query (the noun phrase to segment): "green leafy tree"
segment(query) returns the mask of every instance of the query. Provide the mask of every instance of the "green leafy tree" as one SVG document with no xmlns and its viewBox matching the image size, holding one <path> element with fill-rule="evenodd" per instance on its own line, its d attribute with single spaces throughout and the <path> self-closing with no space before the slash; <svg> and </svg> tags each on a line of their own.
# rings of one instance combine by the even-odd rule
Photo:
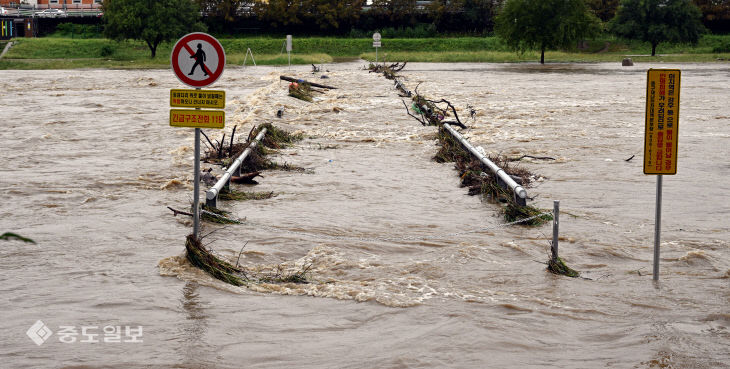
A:
<svg viewBox="0 0 730 369">
<path fill-rule="evenodd" d="M 106 24 L 104 33 L 107 38 L 121 41 L 131 39 L 144 41 L 150 49 L 151 58 L 155 58 L 157 48 L 161 42 L 173 40 L 191 32 L 204 30 L 204 26 L 199 21 L 199 11 L 196 4 L 189 0 L 103 0 L 104 17 Z"/>
<path fill-rule="evenodd" d="M 211 15 L 221 17 L 227 22 L 234 21 L 240 10 L 253 5 L 253 1 L 249 0 L 195 0 L 206 16 L 210 16 Z"/>
<path fill-rule="evenodd" d="M 310 18 L 323 30 L 338 30 L 342 25 L 349 24 L 353 24 L 359 17 L 365 0 L 309 0 L 308 13 Z"/>
<path fill-rule="evenodd" d="M 458 22 L 458 28 L 464 29 L 475 30 L 483 29 L 491 30 L 493 19 L 500 2 L 499 0 L 436 0 L 428 4 L 426 8 L 435 25 L 453 27 L 457 25 L 453 23 Z"/>
<path fill-rule="evenodd" d="M 730 0 L 694 0 L 694 3 L 699 7 L 702 12 L 704 22 L 707 27 L 712 29 L 713 31 L 726 32 L 730 30 Z"/>
<path fill-rule="evenodd" d="M 412 23 L 412 18 L 416 12 L 416 0 L 373 0 L 371 12 L 378 14 L 387 18 L 392 22 L 401 24 L 408 23 Z"/>
<path fill-rule="evenodd" d="M 262 21 L 268 22 L 273 27 L 282 27 L 301 25 L 308 25 L 317 26 L 321 30 L 336 31 L 355 23 L 361 13 L 364 0 L 302 0 L 298 1 L 280 0 L 260 0 L 255 3 L 254 11 Z"/>
<path fill-rule="evenodd" d="M 496 33 L 505 40 L 508 46 L 519 52 L 538 49 L 541 53 L 540 61 L 543 65 L 545 50 L 569 47 L 579 40 L 592 36 L 598 32 L 600 23 L 587 7 L 583 0 L 506 0 L 496 19 Z"/>
<path fill-rule="evenodd" d="M 598 18 L 605 22 L 610 21 L 614 17 L 619 5 L 619 0 L 588 0 L 585 2 Z"/>
<path fill-rule="evenodd" d="M 685 42 L 696 43 L 705 30 L 700 20 L 702 15 L 700 10 L 689 0 L 622 0 L 615 18 L 611 21 L 610 28 L 615 34 L 627 38 L 649 42 L 652 48 L 651 55 L 655 57 L 657 46 L 662 42 Z"/>
<path fill-rule="evenodd" d="M 704 18 L 708 20 L 725 19 L 730 19 L 730 1 L 726 0 L 694 0 L 695 5 L 699 7 L 702 12 Z"/>
<path fill-rule="evenodd" d="M 302 24 L 304 22 L 303 18 L 304 12 L 304 5 L 302 1 L 278 0 L 257 0 L 254 6 L 254 11 L 260 20 L 267 22 L 274 28 L 284 27 L 289 26 Z"/>
</svg>

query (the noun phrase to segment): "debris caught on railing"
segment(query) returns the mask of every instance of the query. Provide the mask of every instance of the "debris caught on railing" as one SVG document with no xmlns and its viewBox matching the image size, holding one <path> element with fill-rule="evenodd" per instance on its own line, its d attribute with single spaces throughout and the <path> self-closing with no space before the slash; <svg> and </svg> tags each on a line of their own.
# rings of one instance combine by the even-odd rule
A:
<svg viewBox="0 0 730 369">
<path fill-rule="evenodd" d="M 469 195 L 475 195 L 479 194 L 497 203 L 506 204 L 502 208 L 507 222 L 525 218 L 533 219 L 526 225 L 539 225 L 552 219 L 549 215 L 534 217 L 541 210 L 525 205 L 526 195 L 524 188 L 516 185 L 522 192 L 522 196 L 518 200 L 516 194 L 512 195 L 506 187 L 506 181 L 518 182 L 522 186 L 529 186 L 531 175 L 526 170 L 508 165 L 510 160 L 499 156 L 486 158 L 493 163 L 505 173 L 512 178 L 503 179 L 497 176 L 497 172 L 487 169 L 485 164 L 474 156 L 463 145 L 473 146 L 467 142 L 463 143 L 458 141 L 455 136 L 461 136 L 453 128 L 445 129 L 445 127 L 457 126 L 463 129 L 469 128 L 461 120 L 455 107 L 451 102 L 443 98 L 439 100 L 430 99 L 418 93 L 418 84 L 413 92 L 409 91 L 395 73 L 404 69 L 406 63 L 382 64 L 371 64 L 369 68 L 370 72 L 382 73 L 386 78 L 395 80 L 395 86 L 401 97 L 411 97 L 411 104 L 402 101 L 408 115 L 412 117 L 425 126 L 439 126 L 438 138 L 441 148 L 433 159 L 439 162 L 454 162 L 461 179 L 461 185 L 469 188 Z M 467 109 L 472 120 L 476 115 L 476 110 L 468 104 Z M 462 136 L 459 140 L 465 140 Z"/>
<path fill-rule="evenodd" d="M 396 78 L 396 73 L 404 69 L 407 63 L 408 62 L 399 63 L 401 62 L 397 62 L 386 66 L 385 64 L 375 64 L 371 63 L 368 68 L 370 73 L 381 73 L 388 79 L 392 80 Z"/>
</svg>

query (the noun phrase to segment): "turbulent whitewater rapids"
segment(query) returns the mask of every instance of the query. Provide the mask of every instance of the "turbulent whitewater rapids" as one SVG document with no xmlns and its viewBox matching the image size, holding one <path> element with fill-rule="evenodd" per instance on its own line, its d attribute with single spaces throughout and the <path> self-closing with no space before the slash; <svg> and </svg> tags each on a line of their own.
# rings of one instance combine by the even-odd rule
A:
<svg viewBox="0 0 730 369">
<path fill-rule="evenodd" d="M 215 87 L 228 91 L 228 133 L 236 123 L 240 133 L 267 121 L 304 135 L 304 140 L 272 157 L 277 162 L 307 168 L 306 172 L 267 171 L 254 190 L 278 195 L 259 201 L 222 202 L 221 207 L 250 224 L 205 227 L 206 247 L 234 262 L 245 244 L 239 263 L 269 273 L 279 266 L 293 270 L 309 264 L 309 285 L 255 283 L 252 287 L 232 287 L 205 274 L 181 258 L 190 221 L 172 216 L 166 206 L 186 207 L 191 201 L 192 131 L 166 126 L 168 89 L 180 86 L 170 71 L 2 71 L 4 129 L 0 134 L 4 150 L 2 228 L 33 239 L 38 244 L 0 243 L 0 262 L 6 306 L 0 355 L 7 366 L 37 366 L 68 365 L 225 367 L 250 366 L 345 367 L 449 367 L 526 367 L 727 367 L 729 335 L 730 233 L 726 154 L 730 68 L 725 64 L 621 67 L 617 64 L 576 65 L 484 64 L 410 64 L 400 73 L 424 95 L 445 97 L 464 112 L 468 104 L 475 109 L 475 123 L 463 134 L 490 154 L 548 156 L 555 161 L 523 159 L 521 164 L 537 175 L 534 206 L 549 210 L 553 199 L 561 199 L 561 255 L 589 280 L 554 276 L 545 270 L 550 228 L 499 227 L 504 223 L 498 209 L 466 194 L 452 165 L 431 161 L 438 148 L 435 127 L 423 127 L 406 114 L 391 81 L 363 70 L 364 62 L 330 65 L 327 83 L 341 87 L 306 102 L 288 96 L 288 84 L 277 79 L 286 68 L 229 68 Z M 666 178 L 661 282 L 658 290 L 651 284 L 654 178 L 641 175 L 641 160 L 624 161 L 642 150 L 645 69 L 672 66 L 684 70 L 678 175 Z M 39 349 L 23 333 L 39 318 L 52 327 L 63 325 L 144 325 L 144 343 L 131 349 L 107 344 L 64 344 L 52 338 Z M 303 65 L 285 73 L 313 81 L 309 66 Z"/>
</svg>

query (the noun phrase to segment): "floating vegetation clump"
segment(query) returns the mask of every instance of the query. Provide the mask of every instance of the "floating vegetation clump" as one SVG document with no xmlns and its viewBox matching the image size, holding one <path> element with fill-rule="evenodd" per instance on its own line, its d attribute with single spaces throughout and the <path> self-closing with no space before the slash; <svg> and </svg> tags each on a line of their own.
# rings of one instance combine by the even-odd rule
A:
<svg viewBox="0 0 730 369">
<path fill-rule="evenodd" d="M 298 134 L 292 134 L 286 131 L 276 127 L 269 123 L 264 123 L 254 128 L 249 134 L 249 143 L 265 127 L 267 131 L 262 141 L 248 156 L 244 161 L 241 170 L 244 172 L 252 172 L 272 169 L 290 171 L 303 171 L 305 169 L 287 164 L 278 164 L 266 158 L 267 156 L 276 150 L 287 147 L 302 139 L 304 135 Z"/>
<path fill-rule="evenodd" d="M 307 278 L 307 274 L 313 265 L 310 264 L 303 267 L 302 269 L 288 272 L 284 270 L 283 265 L 278 265 L 274 271 L 258 278 L 258 282 L 263 283 L 285 283 L 306 284 L 310 283 Z"/>
<path fill-rule="evenodd" d="M 205 205 L 202 205 L 201 219 L 209 222 L 221 224 L 240 224 L 241 222 L 237 220 L 229 218 L 230 212 L 214 207 L 210 207 Z"/>
<path fill-rule="evenodd" d="M 226 201 L 239 201 L 258 200 L 269 199 L 274 197 L 274 192 L 259 192 L 239 191 L 231 189 L 227 191 L 223 191 L 218 195 L 218 199 Z"/>
<path fill-rule="evenodd" d="M 264 145 L 269 148 L 278 149 L 290 146 L 303 139 L 303 134 L 293 134 L 276 127 L 270 123 L 265 123 L 258 126 L 255 131 L 254 138 L 262 128 L 266 128 L 267 132 L 263 140 Z"/>
<path fill-rule="evenodd" d="M 528 206 L 518 206 L 511 202 L 506 205 L 504 210 L 504 214 L 506 222 L 513 222 L 522 219 L 531 218 L 537 216 L 537 217 L 520 223 L 531 226 L 539 226 L 544 224 L 553 220 L 553 215 L 550 213 L 545 213 L 536 208 Z"/>
<path fill-rule="evenodd" d="M 561 258 L 557 257 L 558 258 L 551 258 L 548 262 L 548 271 L 555 274 L 568 276 L 569 277 L 575 278 L 580 276 L 579 272 L 578 272 L 571 268 L 567 266 Z"/>
<path fill-rule="evenodd" d="M 267 283 L 271 284 L 286 283 L 306 284 L 310 282 L 307 277 L 312 265 L 305 265 L 301 269 L 286 272 L 281 264 L 276 266 L 275 271 L 257 276 L 253 273 L 248 272 L 243 268 L 232 264 L 214 255 L 202 245 L 200 239 L 196 239 L 193 234 L 186 236 L 186 256 L 192 265 L 196 266 L 217 279 L 232 285 L 239 286 L 248 285 L 252 283 Z"/>
<path fill-rule="evenodd" d="M 187 236 L 186 241 L 186 255 L 191 264 L 201 269 L 216 278 L 227 283 L 237 286 L 241 286 L 250 280 L 243 270 L 234 266 L 227 262 L 215 256 L 206 249 L 204 247 L 199 239 L 196 239 L 192 234 Z"/>
</svg>

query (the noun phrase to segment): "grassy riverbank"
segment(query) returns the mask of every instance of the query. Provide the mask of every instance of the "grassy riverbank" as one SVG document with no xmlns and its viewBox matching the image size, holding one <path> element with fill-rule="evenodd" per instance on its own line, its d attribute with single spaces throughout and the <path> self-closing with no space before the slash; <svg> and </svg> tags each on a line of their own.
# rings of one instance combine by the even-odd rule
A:
<svg viewBox="0 0 730 369">
<path fill-rule="evenodd" d="M 0 69 L 57 69 L 80 68 L 168 68 L 172 43 L 164 43 L 159 46 L 156 58 L 150 58 L 150 51 L 144 43 L 135 41 L 117 42 L 104 39 L 77 39 L 53 37 L 33 39 L 14 39 L 15 44 L 0 62 Z M 607 38 L 588 42 L 581 48 L 548 52 L 546 56 L 546 62 L 610 62 L 619 61 L 627 55 L 639 61 L 691 62 L 710 62 L 730 60 L 730 35 L 705 35 L 697 45 L 675 44 L 661 44 L 658 49 L 659 55 L 655 57 L 648 56 L 650 49 L 649 44 Z M 510 51 L 502 41 L 495 37 L 463 37 L 457 38 L 399 39 L 385 39 L 379 53 L 379 60 L 421 62 L 535 62 L 540 56 L 535 52 L 520 54 Z M 363 58 L 369 60 L 376 59 L 371 39 L 327 38 L 303 38 L 294 40 L 292 64 L 326 63 L 343 59 Z M 283 50 L 284 39 L 256 38 L 220 39 L 226 51 L 228 64 L 239 65 L 243 63 L 248 48 L 252 49 L 257 65 L 283 65 L 288 63 L 287 55 Z"/>
</svg>

